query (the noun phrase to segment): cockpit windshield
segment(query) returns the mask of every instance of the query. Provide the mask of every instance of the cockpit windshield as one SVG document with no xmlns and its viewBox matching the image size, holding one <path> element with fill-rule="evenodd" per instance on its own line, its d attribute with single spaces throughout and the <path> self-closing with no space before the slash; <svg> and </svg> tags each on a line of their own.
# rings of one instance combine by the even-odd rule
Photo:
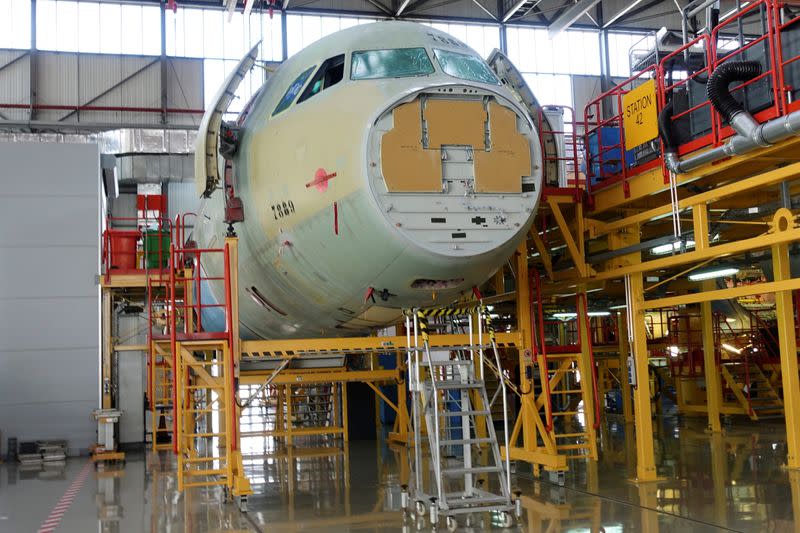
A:
<svg viewBox="0 0 800 533">
<path fill-rule="evenodd" d="M 429 75 L 435 71 L 424 47 L 410 48 L 362 51 L 353 52 L 351 66 L 351 80 L 357 80 Z"/>
<path fill-rule="evenodd" d="M 434 49 L 434 54 L 442 69 L 447 74 L 457 78 L 492 84 L 499 84 L 499 80 L 489 68 L 486 63 L 476 56 L 440 49 Z"/>
</svg>

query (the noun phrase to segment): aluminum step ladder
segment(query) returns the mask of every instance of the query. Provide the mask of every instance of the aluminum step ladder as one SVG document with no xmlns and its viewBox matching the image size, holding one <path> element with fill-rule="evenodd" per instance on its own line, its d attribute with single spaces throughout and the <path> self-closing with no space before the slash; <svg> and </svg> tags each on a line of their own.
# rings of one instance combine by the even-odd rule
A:
<svg viewBox="0 0 800 533">
<path fill-rule="evenodd" d="M 414 443 L 411 464 L 410 491 L 404 509 L 412 503 L 419 517 L 429 513 L 431 525 L 437 525 L 440 516 L 445 516 L 448 530 L 458 528 L 457 516 L 490 512 L 499 514 L 504 525 L 509 527 L 514 521 L 512 513 L 516 506 L 511 497 L 509 458 L 502 458 L 487 395 L 483 373 L 485 349 L 491 349 L 497 370 L 501 367 L 489 316 L 481 305 L 469 307 L 432 310 L 416 309 L 406 314 L 407 348 L 407 364 L 409 371 L 409 387 L 412 394 L 412 415 L 411 420 Z M 469 344 L 445 357 L 447 352 L 430 352 L 427 316 L 445 316 L 468 316 Z M 507 450 L 509 436 L 507 413 L 506 384 L 504 379 L 499 379 L 503 405 L 504 438 Z M 423 454 L 423 445 L 427 441 L 429 455 Z M 484 345 L 484 336 L 491 342 Z"/>
</svg>

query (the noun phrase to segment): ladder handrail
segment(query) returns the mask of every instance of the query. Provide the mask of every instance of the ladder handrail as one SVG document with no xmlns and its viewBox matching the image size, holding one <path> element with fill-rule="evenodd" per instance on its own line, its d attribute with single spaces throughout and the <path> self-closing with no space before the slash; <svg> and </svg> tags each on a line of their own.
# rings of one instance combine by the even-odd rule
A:
<svg viewBox="0 0 800 533">
<path fill-rule="evenodd" d="M 423 335 L 423 344 L 424 352 L 429 368 L 429 372 L 432 389 L 433 413 L 435 437 L 435 441 L 439 443 L 440 432 L 438 398 L 438 390 L 436 386 L 436 379 L 429 348 L 429 344 L 427 338 L 427 331 Z M 432 447 L 431 451 L 437 482 L 437 497 L 440 502 L 442 499 L 443 488 L 441 482 L 442 477 L 440 459 L 440 450 L 436 447 Z"/>
<path fill-rule="evenodd" d="M 505 478 L 507 495 L 511 495 L 510 476 L 510 462 L 508 420 L 508 410 L 505 380 L 503 379 L 499 354 L 496 343 L 495 332 L 491 322 L 491 317 L 482 302 L 480 308 L 481 312 L 484 316 L 484 318 L 491 343 L 496 365 L 500 376 L 499 381 L 502 392 L 503 406 L 504 439 L 505 451 Z M 493 423 L 490 415 L 488 423 Z M 479 331 L 480 329 L 480 314 L 479 316 Z"/>
</svg>

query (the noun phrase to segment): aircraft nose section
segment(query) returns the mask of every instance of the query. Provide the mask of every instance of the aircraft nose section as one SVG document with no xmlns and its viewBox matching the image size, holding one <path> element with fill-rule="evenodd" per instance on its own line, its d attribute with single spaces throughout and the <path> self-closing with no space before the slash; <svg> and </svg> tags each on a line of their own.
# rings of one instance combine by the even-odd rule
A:
<svg viewBox="0 0 800 533">
<path fill-rule="evenodd" d="M 370 185 L 378 203 L 391 224 L 406 238 L 423 248 L 441 255 L 467 257 L 489 253 L 503 247 L 521 231 L 526 230 L 532 221 L 541 188 L 541 159 L 538 135 L 527 119 L 505 100 L 476 89 L 453 87 L 425 92 L 388 110 L 376 123 L 370 139 Z"/>
</svg>

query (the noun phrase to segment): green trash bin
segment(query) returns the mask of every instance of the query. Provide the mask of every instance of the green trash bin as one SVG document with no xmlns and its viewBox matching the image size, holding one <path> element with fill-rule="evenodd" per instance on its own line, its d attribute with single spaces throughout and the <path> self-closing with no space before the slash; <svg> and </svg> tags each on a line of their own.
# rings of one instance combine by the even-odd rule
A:
<svg viewBox="0 0 800 533">
<path fill-rule="evenodd" d="M 145 257 L 145 268 L 152 269 L 166 268 L 169 262 L 170 248 L 170 234 L 168 231 L 153 229 L 148 229 L 143 231 L 143 246 Z"/>
</svg>

